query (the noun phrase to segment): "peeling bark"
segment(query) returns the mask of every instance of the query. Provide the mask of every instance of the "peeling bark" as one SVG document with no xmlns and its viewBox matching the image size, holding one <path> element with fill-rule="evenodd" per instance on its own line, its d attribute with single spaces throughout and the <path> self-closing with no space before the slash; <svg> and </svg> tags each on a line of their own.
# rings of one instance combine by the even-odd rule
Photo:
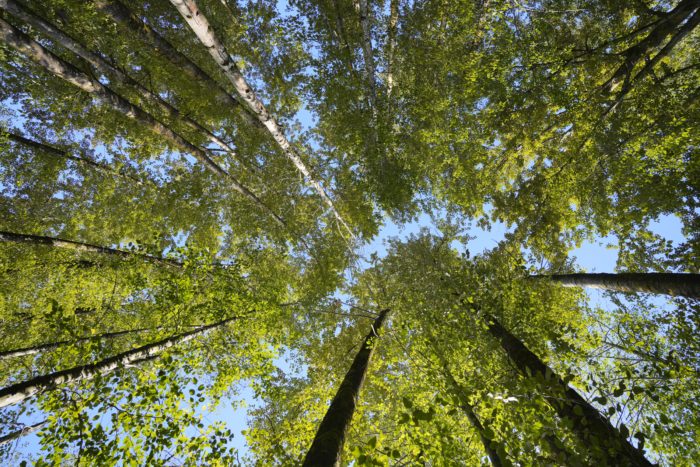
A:
<svg viewBox="0 0 700 467">
<path fill-rule="evenodd" d="M 257 125 L 257 120 L 251 115 L 244 108 L 218 81 L 208 74 L 189 58 L 175 48 L 172 44 L 159 34 L 149 25 L 144 22 L 125 5 L 118 0 L 93 0 L 96 7 L 103 13 L 138 37 L 145 43 L 149 45 L 158 53 L 165 57 L 182 72 L 215 94 L 218 101 L 243 110 L 243 115 L 250 124 Z"/>
<path fill-rule="evenodd" d="M 33 425 L 26 426 L 21 429 L 16 431 L 0 437 L 0 447 L 4 445 L 8 444 L 17 439 L 28 434 L 38 431 L 49 422 L 45 420 L 41 422 Z"/>
</svg>

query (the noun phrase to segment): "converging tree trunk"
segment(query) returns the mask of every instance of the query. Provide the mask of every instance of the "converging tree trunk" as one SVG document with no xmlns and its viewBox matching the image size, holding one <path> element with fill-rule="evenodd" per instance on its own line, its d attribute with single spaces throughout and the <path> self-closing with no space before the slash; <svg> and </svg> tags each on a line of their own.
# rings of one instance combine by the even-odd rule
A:
<svg viewBox="0 0 700 467">
<path fill-rule="evenodd" d="M 443 352 L 439 346 L 436 339 L 431 330 L 422 331 L 427 335 L 431 345 L 433 353 L 438 359 L 441 365 L 440 369 L 446 380 L 447 384 L 447 388 L 453 397 L 459 401 L 459 406 L 461 410 L 467 418 L 481 440 L 483 447 L 491 463 L 495 467 L 501 467 L 504 465 L 498 451 L 506 452 L 505 448 L 500 442 L 491 439 L 487 436 L 485 428 L 475 412 L 473 407 L 470 402 L 467 393 L 463 387 L 455 378 L 445 357 Z"/>
<path fill-rule="evenodd" d="M 199 83 L 209 91 L 214 93 L 218 101 L 242 110 L 243 115 L 249 123 L 257 125 L 257 121 L 218 81 L 208 74 L 189 58 L 182 53 L 166 39 L 159 34 L 149 25 L 142 20 L 126 6 L 118 0 L 92 0 L 98 10 L 105 14 L 151 47 L 156 53 L 163 56 L 174 65 L 177 69 L 191 78 L 194 82 Z"/>
<path fill-rule="evenodd" d="M 524 377 L 534 377 L 542 386 L 543 392 L 550 393 L 555 392 L 557 397 L 547 398 L 551 405 L 561 418 L 573 421 L 573 429 L 579 436 L 584 444 L 590 447 L 592 452 L 597 452 L 598 457 L 605 456 L 611 461 L 611 465 L 622 466 L 638 466 L 651 467 L 652 465 L 615 427 L 575 390 L 571 387 L 556 373 L 512 334 L 504 328 L 496 318 L 484 312 L 483 316 L 487 323 L 489 333 L 495 338 Z"/>
<path fill-rule="evenodd" d="M 616 274 L 604 273 L 580 273 L 576 274 L 546 275 L 529 276 L 534 279 L 548 279 L 569 287 L 586 287 L 633 293 L 641 292 L 677 296 L 700 299 L 700 274 L 682 273 L 620 273 Z"/>
<path fill-rule="evenodd" d="M 339 466 L 346 435 L 359 398 L 359 393 L 363 384 L 371 358 L 376 347 L 379 332 L 389 312 L 388 308 L 380 312 L 379 316 L 375 320 L 369 333 L 366 337 L 360 350 L 356 355 L 350 368 L 346 374 L 320 425 L 310 448 L 303 462 L 303 466 Z"/>
<path fill-rule="evenodd" d="M 157 327 L 155 328 L 143 328 L 103 333 L 90 336 L 81 337 L 73 339 L 53 342 L 23 348 L 4 351 L 0 351 L 0 360 L 4 360 L 37 354 L 44 351 L 55 349 L 64 345 L 72 344 L 89 341 L 97 341 L 105 339 L 112 339 L 120 336 L 158 330 L 164 327 Z"/>
<path fill-rule="evenodd" d="M 188 116 L 182 115 L 178 109 L 143 86 L 138 82 L 116 67 L 109 63 L 98 54 L 93 52 L 79 42 L 62 31 L 57 27 L 35 13 L 30 11 L 14 0 L 0 0 L 0 6 L 16 17 L 26 22 L 36 28 L 61 45 L 87 61 L 100 73 L 106 76 L 110 76 L 122 84 L 132 87 L 139 95 L 143 99 L 159 109 L 163 114 L 184 124 L 191 129 L 204 135 L 212 142 L 220 147 L 229 154 L 247 166 L 247 162 L 240 159 L 233 148 L 209 130 Z"/>
<path fill-rule="evenodd" d="M 203 13 L 198 7 L 194 0 L 170 0 L 221 69 L 234 86 L 239 96 L 256 116 L 259 121 L 268 131 L 286 157 L 290 159 L 296 168 L 313 188 L 332 212 L 340 224 L 353 236 L 352 232 L 349 227 L 336 209 L 332 201 L 320 183 L 313 176 L 290 143 L 276 120 L 269 112 L 245 79 L 223 44 L 216 35 Z"/>
<path fill-rule="evenodd" d="M 452 390 L 453 395 L 460 401 L 460 408 L 467 418 L 477 433 L 481 441 L 485 451 L 493 467 L 502 467 L 504 464 L 498 451 L 506 452 L 504 446 L 499 441 L 491 439 L 487 436 L 485 428 L 475 412 L 462 386 L 457 382 L 449 368 L 443 360 L 444 373 Z"/>
<path fill-rule="evenodd" d="M 171 259 L 158 257 L 144 253 L 133 252 L 106 247 L 80 242 L 45 236 L 26 234 L 21 234 L 12 232 L 0 231 L 0 242 L 8 242 L 21 243 L 39 246 L 48 246 L 82 252 L 89 252 L 105 254 L 125 258 L 137 257 L 153 263 L 178 267 L 183 267 L 181 262 Z"/>
<path fill-rule="evenodd" d="M 35 395 L 62 385 L 91 379 L 99 375 L 104 375 L 114 371 L 121 367 L 138 363 L 151 359 L 168 349 L 176 345 L 182 344 L 199 336 L 212 329 L 219 328 L 239 317 L 233 317 L 216 323 L 200 327 L 195 330 L 171 337 L 124 352 L 94 363 L 75 367 L 41 376 L 0 389 L 0 408 L 19 403 Z"/>
<path fill-rule="evenodd" d="M 117 94 L 94 78 L 83 73 L 72 65 L 59 58 L 22 32 L 4 20 L 0 19 L 0 34 L 5 42 L 29 59 L 53 74 L 86 92 L 93 94 L 122 114 L 129 118 L 137 121 L 165 139 L 178 148 L 193 155 L 213 173 L 226 177 L 234 190 L 246 197 L 275 219 L 281 226 L 286 226 L 285 222 L 266 205 L 251 191 L 216 163 L 200 148 L 192 144 L 179 134 L 143 110 Z"/>
<path fill-rule="evenodd" d="M 37 150 L 42 153 L 57 157 L 71 160 L 109 174 L 128 179 L 141 185 L 142 181 L 138 178 L 131 176 L 109 166 L 95 161 L 84 156 L 76 156 L 54 146 L 50 145 L 26 138 L 20 135 L 8 132 L 7 135 L 10 140 L 30 148 Z"/>
</svg>

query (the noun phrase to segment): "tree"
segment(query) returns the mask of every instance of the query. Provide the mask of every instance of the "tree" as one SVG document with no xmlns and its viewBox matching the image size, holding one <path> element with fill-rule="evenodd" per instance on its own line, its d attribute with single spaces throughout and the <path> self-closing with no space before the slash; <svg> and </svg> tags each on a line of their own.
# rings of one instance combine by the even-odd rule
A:
<svg viewBox="0 0 700 467">
<path fill-rule="evenodd" d="M 545 276 L 530 276 L 534 278 L 547 278 L 568 287 L 588 287 L 632 293 L 644 292 L 677 296 L 683 296 L 691 298 L 700 298 L 700 274 L 648 273 L 629 273 L 607 274 L 603 273 L 591 274 L 579 273 L 577 274 L 560 274 Z"/>
<path fill-rule="evenodd" d="M 0 409 L 1 435 L 40 448 L 34 453 L 2 447 L 5 464 L 91 464 L 300 465 L 327 439 L 329 463 L 358 465 L 683 465 L 700 463 L 698 304 L 700 164 L 698 160 L 700 6 L 697 0 L 634 2 L 583 0 L 504 1 L 294 0 L 289 2 L 220 0 L 0 0 L 0 383 L 9 399 L 19 399 L 24 387 L 33 396 Z M 571 254 L 585 242 L 608 243 L 617 260 L 614 275 L 568 274 L 592 267 Z M 239 410 L 248 403 L 247 451 L 236 453 L 234 433 L 206 417 L 218 404 Z M 427 229 L 378 246 L 395 227 Z M 624 291 L 589 300 L 580 285 Z M 245 314 L 246 321 L 197 333 L 203 327 Z M 392 309 L 390 321 L 383 316 L 367 336 L 378 310 Z"/>
<path fill-rule="evenodd" d="M 346 436 L 369 365 L 382 326 L 390 310 L 382 310 L 377 317 L 339 388 L 319 426 L 317 433 L 304 460 L 304 465 L 340 465 L 342 449 Z"/>
</svg>

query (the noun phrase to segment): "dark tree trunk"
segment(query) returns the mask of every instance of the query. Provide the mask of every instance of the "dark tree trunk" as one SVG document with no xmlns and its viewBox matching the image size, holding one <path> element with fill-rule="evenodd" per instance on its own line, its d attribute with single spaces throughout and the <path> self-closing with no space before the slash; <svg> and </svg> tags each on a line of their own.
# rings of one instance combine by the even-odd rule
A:
<svg viewBox="0 0 700 467">
<path fill-rule="evenodd" d="M 617 429 L 574 389 L 564 382 L 562 378 L 525 346 L 525 344 L 508 331 L 492 315 L 484 314 L 490 334 L 497 340 L 523 376 L 532 377 L 541 383 L 544 392 L 555 392 L 556 397 L 547 399 L 561 418 L 572 420 L 574 429 L 584 444 L 591 447 L 591 452 L 596 453 L 598 457 L 606 457 L 614 466 L 640 466 L 651 467 L 652 465 L 639 450 L 633 447 Z"/>
<path fill-rule="evenodd" d="M 440 362 L 442 371 L 448 383 L 448 388 L 452 394 L 459 402 L 460 408 L 467 418 L 479 436 L 485 451 L 493 467 L 501 467 L 504 465 L 498 451 L 502 444 L 497 441 L 492 440 L 487 437 L 484 426 L 479 419 L 473 407 L 470 403 L 466 392 L 460 383 L 454 377 L 443 353 L 439 347 L 435 338 L 429 330 L 427 332 L 434 353 Z M 506 453 L 504 445 L 501 450 Z"/>
<path fill-rule="evenodd" d="M 159 54 L 167 58 L 177 69 L 186 74 L 193 80 L 216 94 L 219 101 L 235 107 L 242 108 L 244 116 L 248 122 L 257 126 L 257 120 L 245 110 L 245 106 L 241 106 L 239 102 L 232 96 L 212 77 L 186 56 L 180 52 L 169 42 L 151 27 L 130 11 L 128 7 L 118 0 L 93 0 L 98 9 L 154 49 Z"/>
<path fill-rule="evenodd" d="M 346 374 L 320 425 L 310 448 L 304 460 L 303 466 L 307 467 L 328 466 L 339 466 L 346 435 L 348 429 L 359 398 L 359 393 L 364 381 L 371 357 L 375 349 L 379 331 L 390 310 L 383 310 L 375 320 L 369 333 L 366 337 L 350 368 Z"/>
<path fill-rule="evenodd" d="M 529 276 L 534 279 L 546 278 L 568 287 L 586 287 L 633 293 L 641 292 L 677 296 L 700 299 L 700 274 L 680 273 L 620 273 L 616 274 L 604 273 L 578 274 L 569 274 L 538 276 Z"/>
<path fill-rule="evenodd" d="M 220 327 L 238 318 L 234 317 L 216 323 L 200 327 L 195 330 L 171 337 L 124 352 L 94 363 L 75 367 L 40 376 L 0 389 L 0 408 L 19 403 L 35 395 L 72 382 L 89 380 L 97 376 L 110 373 L 121 367 L 146 361 L 154 358 L 164 351 L 176 345 L 184 343 L 212 329 Z"/>
<path fill-rule="evenodd" d="M 454 395 L 457 396 L 460 402 L 460 408 L 463 412 L 471 424 L 477 432 L 483 445 L 485 451 L 493 467 L 501 467 L 504 465 L 497 449 L 501 446 L 500 442 L 490 439 L 486 436 L 486 432 L 484 427 L 474 410 L 473 406 L 469 402 L 468 398 L 460 384 L 455 380 L 449 368 L 445 367 L 447 379 L 449 383 L 453 388 Z M 505 452 L 504 447 L 501 451 Z"/>
<path fill-rule="evenodd" d="M 51 145 L 32 140 L 24 137 L 20 135 L 8 132 L 7 134 L 9 139 L 15 142 L 52 156 L 71 160 L 98 170 L 114 175 L 125 178 L 138 184 L 142 184 L 141 180 L 126 174 L 107 165 L 95 161 L 87 157 L 73 155 L 64 150 Z"/>
<path fill-rule="evenodd" d="M 126 258 L 138 257 L 153 263 L 178 267 L 182 267 L 182 263 L 172 259 L 162 258 L 147 254 L 127 251 L 106 247 L 80 242 L 52 237 L 27 234 L 22 234 L 4 231 L 0 231 L 0 242 L 11 242 L 28 244 L 38 246 L 49 246 L 59 248 L 68 249 L 81 252 L 91 252 Z"/>
</svg>

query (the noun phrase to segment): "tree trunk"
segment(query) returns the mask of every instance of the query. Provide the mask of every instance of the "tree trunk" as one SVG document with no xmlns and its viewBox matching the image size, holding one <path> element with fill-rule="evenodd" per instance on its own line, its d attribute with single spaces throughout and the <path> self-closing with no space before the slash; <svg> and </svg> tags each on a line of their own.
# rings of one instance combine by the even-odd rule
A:
<svg viewBox="0 0 700 467">
<path fill-rule="evenodd" d="M 578 274 L 544 275 L 529 276 L 534 279 L 549 279 L 568 287 L 586 287 L 632 293 L 637 293 L 641 292 L 677 296 L 700 299 L 700 274 L 682 273 L 620 273 L 616 274 L 602 273 Z"/>
<path fill-rule="evenodd" d="M 49 422 L 45 420 L 41 422 L 33 425 L 26 426 L 21 429 L 16 431 L 0 437 L 0 447 L 10 443 L 16 439 L 31 433 L 39 430 Z"/>
<path fill-rule="evenodd" d="M 500 442 L 489 439 L 486 435 L 485 428 L 474 411 L 473 407 L 470 403 L 462 387 L 456 380 L 450 370 L 444 359 L 442 362 L 448 382 L 452 388 L 453 394 L 457 397 L 460 402 L 460 407 L 463 412 L 471 424 L 478 434 L 487 455 L 493 467 L 501 467 L 504 465 L 498 452 L 498 448 L 502 446 Z M 501 451 L 506 452 L 504 448 Z"/>
<path fill-rule="evenodd" d="M 212 142 L 216 144 L 229 154 L 247 166 L 247 162 L 240 159 L 229 145 L 193 119 L 181 114 L 179 110 L 169 103 L 143 86 L 138 82 L 74 39 L 49 22 L 30 11 L 14 0 L 0 0 L 0 6 L 16 17 L 38 29 L 59 44 L 87 61 L 101 74 L 114 77 L 117 81 L 124 85 L 130 86 L 136 90 L 141 98 L 145 101 L 158 108 L 163 114 L 184 124 L 193 130 L 203 134 Z"/>
<path fill-rule="evenodd" d="M 198 38 L 234 86 L 239 96 L 256 116 L 260 123 L 264 125 L 284 154 L 289 159 L 331 210 L 340 224 L 353 236 L 352 232 L 336 209 L 332 201 L 320 183 L 315 180 L 306 166 L 289 142 L 279 125 L 255 94 L 230 56 L 223 44 L 218 38 L 194 0 L 169 0 L 183 17 Z"/>
<path fill-rule="evenodd" d="M 394 67 L 394 59 L 396 44 L 396 31 L 398 22 L 399 6 L 399 0 L 390 0 L 390 12 L 387 30 L 387 61 L 386 80 L 388 105 L 391 109 L 391 100 L 394 84 L 394 79 L 393 75 Z"/>
<path fill-rule="evenodd" d="M 143 183 L 139 178 L 133 177 L 111 167 L 107 165 L 96 162 L 84 156 L 75 156 L 62 149 L 46 144 L 26 138 L 20 135 L 8 132 L 7 134 L 9 139 L 15 142 L 53 156 L 68 159 L 80 163 L 104 172 L 133 181 L 140 185 Z"/>
<path fill-rule="evenodd" d="M 8 242 L 21 243 L 35 245 L 43 245 L 58 248 L 68 249 L 81 252 L 91 252 L 111 255 L 126 258 L 138 257 L 153 263 L 178 267 L 182 267 L 182 263 L 172 259 L 158 257 L 144 253 L 133 252 L 106 247 L 76 241 L 60 239 L 60 238 L 27 234 L 22 234 L 4 231 L 0 231 L 0 242 Z"/>
<path fill-rule="evenodd" d="M 135 333 L 133 334 L 162 329 L 164 327 L 158 327 L 154 328 L 143 328 L 103 333 L 91 336 L 80 337 L 72 340 L 66 340 L 17 349 L 0 352 L 0 361 L 3 360 L 37 354 L 43 351 L 55 349 L 63 345 L 89 341 L 98 341 L 104 339 L 111 339 L 120 336 Z"/>
<path fill-rule="evenodd" d="M 376 113 L 376 99 L 375 70 L 373 53 L 371 41 L 370 16 L 368 0 L 358 0 L 359 7 L 360 23 L 362 30 L 362 43 L 365 72 L 365 77 L 370 95 L 370 103 L 374 113 Z"/>
<path fill-rule="evenodd" d="M 204 88 L 215 94 L 218 101 L 230 105 L 234 108 L 241 108 L 244 116 L 248 122 L 254 125 L 258 124 L 257 120 L 247 112 L 245 108 L 215 79 L 203 70 L 189 58 L 179 51 L 166 39 L 159 34 L 149 25 L 143 21 L 126 6 L 118 0 L 92 0 L 97 9 L 111 18 L 116 23 L 120 24 L 131 33 L 140 38 L 144 43 L 148 44 L 159 54 L 163 55 L 179 70 L 196 82 L 201 83 Z"/>
<path fill-rule="evenodd" d="M 624 80 L 625 84 L 624 90 L 629 82 L 632 71 L 642 58 L 651 50 L 659 47 L 667 37 L 683 24 L 700 5 L 699 0 L 682 0 L 674 9 L 667 13 L 652 31 L 642 40 L 622 53 L 625 59 L 623 63 L 619 66 L 610 79 L 603 86 L 603 90 L 612 91 Z"/>
<path fill-rule="evenodd" d="M 304 460 L 303 466 L 339 466 L 343 447 L 348 429 L 359 398 L 359 393 L 364 381 L 371 358 L 377 343 L 378 333 L 389 313 L 388 309 L 380 312 L 379 316 L 375 320 L 369 333 L 366 337 L 350 368 L 346 374 L 320 425 L 310 448 Z"/>
<path fill-rule="evenodd" d="M 189 341 L 211 329 L 218 328 L 238 318 L 234 317 L 213 324 L 204 326 L 192 331 L 168 338 L 121 353 L 97 362 L 64 370 L 41 376 L 0 389 L 0 408 L 21 402 L 33 396 L 54 388 L 60 385 L 89 380 L 99 375 L 104 375 L 114 371 L 121 367 L 145 361 L 154 358 L 161 353 L 174 346 Z"/>
<path fill-rule="evenodd" d="M 561 418 L 572 420 L 573 428 L 583 443 L 599 456 L 607 457 L 615 466 L 640 466 L 651 467 L 652 465 L 639 450 L 633 447 L 619 431 L 574 389 L 564 382 L 562 378 L 525 346 L 522 342 L 509 332 L 491 315 L 484 313 L 489 333 L 498 340 L 502 347 L 524 377 L 534 377 L 542 386 L 543 393 L 556 391 L 556 397 L 547 399 Z"/>
<path fill-rule="evenodd" d="M 95 79 L 83 73 L 72 65 L 64 61 L 33 40 L 10 24 L 0 18 L 0 34 L 5 42 L 34 62 L 52 73 L 86 92 L 96 95 L 104 102 L 127 117 L 137 121 L 165 139 L 178 148 L 193 155 L 213 173 L 227 177 L 234 190 L 245 196 L 274 218 L 281 226 L 286 226 L 283 220 L 268 207 L 253 193 L 236 179 L 217 164 L 202 150 L 140 108 L 118 95 Z"/>
</svg>

